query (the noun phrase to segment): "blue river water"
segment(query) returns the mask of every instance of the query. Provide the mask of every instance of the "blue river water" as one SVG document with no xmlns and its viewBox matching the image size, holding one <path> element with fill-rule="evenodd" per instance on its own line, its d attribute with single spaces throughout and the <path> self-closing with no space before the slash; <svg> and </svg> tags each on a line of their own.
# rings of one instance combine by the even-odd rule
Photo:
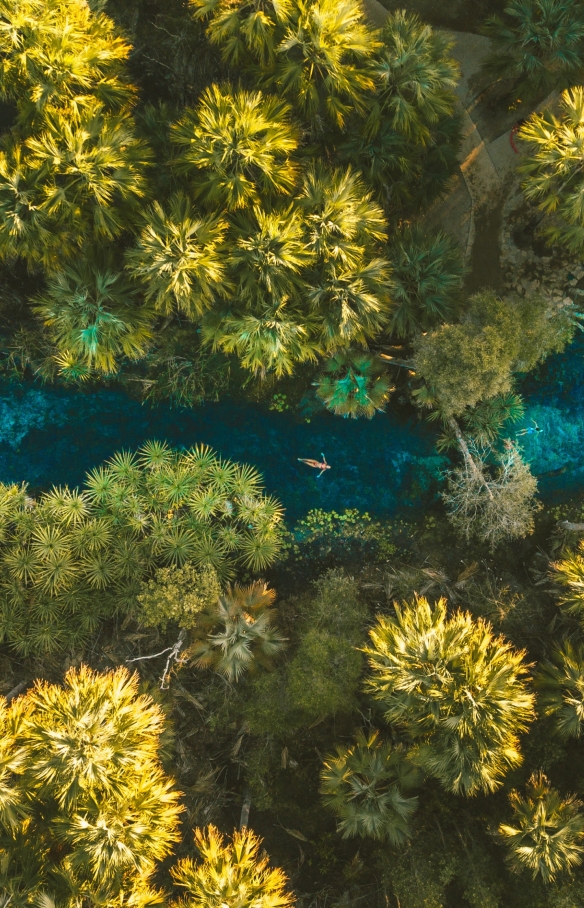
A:
<svg viewBox="0 0 584 908">
<path fill-rule="evenodd" d="M 278 496 L 286 508 L 288 520 L 294 520 L 313 508 L 341 511 L 350 507 L 388 518 L 398 512 L 428 504 L 437 497 L 441 474 L 449 462 L 435 451 L 435 426 L 396 406 L 368 421 L 343 419 L 324 412 L 312 415 L 310 423 L 288 412 L 279 413 L 251 404 L 228 400 L 188 410 L 165 405 L 144 405 L 121 392 L 104 389 L 81 391 L 29 384 L 21 385 L 0 381 L 0 482 L 27 482 L 34 490 L 61 484 L 80 485 L 86 472 L 122 448 L 134 449 L 150 438 L 164 439 L 177 447 L 208 443 L 223 457 L 253 464 L 263 473 L 266 489 Z M 525 428 L 535 421 L 542 431 L 519 439 L 533 472 L 538 475 L 543 499 L 564 498 L 584 483 L 584 337 L 580 336 L 565 353 L 553 357 L 519 384 L 526 402 Z M 300 457 L 320 458 L 323 453 L 333 468 L 321 476 L 296 460 Z"/>
</svg>

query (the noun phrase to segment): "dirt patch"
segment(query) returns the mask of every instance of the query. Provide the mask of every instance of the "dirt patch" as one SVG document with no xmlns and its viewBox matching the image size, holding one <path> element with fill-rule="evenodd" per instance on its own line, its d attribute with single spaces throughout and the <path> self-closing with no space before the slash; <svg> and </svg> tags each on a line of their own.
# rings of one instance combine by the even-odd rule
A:
<svg viewBox="0 0 584 908">
<path fill-rule="evenodd" d="M 460 31 L 477 32 L 487 17 L 502 11 L 506 4 L 505 0 L 445 0 L 390 0 L 380 0 L 383 6 L 392 11 L 405 8 L 409 11 L 418 13 L 423 20 L 433 25 Z"/>
<path fill-rule="evenodd" d="M 465 283 L 467 293 L 472 294 L 486 287 L 496 290 L 501 289 L 503 282 L 503 274 L 500 264 L 500 236 L 503 202 L 490 212 L 475 212 L 475 238 L 469 263 L 470 271 Z"/>
</svg>

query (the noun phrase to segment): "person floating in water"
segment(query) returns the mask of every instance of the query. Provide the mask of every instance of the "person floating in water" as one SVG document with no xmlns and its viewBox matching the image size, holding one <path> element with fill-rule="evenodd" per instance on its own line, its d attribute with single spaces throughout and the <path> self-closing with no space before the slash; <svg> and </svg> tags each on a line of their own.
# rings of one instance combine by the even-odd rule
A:
<svg viewBox="0 0 584 908">
<path fill-rule="evenodd" d="M 312 459 L 308 459 L 298 458 L 299 461 L 313 468 L 321 470 L 317 478 L 319 478 L 325 470 L 329 470 L 331 467 L 326 461 L 324 454 L 321 454 L 322 458 L 322 462 Z"/>
<path fill-rule="evenodd" d="M 543 431 L 537 424 L 534 419 L 532 421 L 533 425 L 525 428 L 521 430 L 517 433 L 518 436 L 527 435 L 533 435 L 538 434 Z"/>
</svg>

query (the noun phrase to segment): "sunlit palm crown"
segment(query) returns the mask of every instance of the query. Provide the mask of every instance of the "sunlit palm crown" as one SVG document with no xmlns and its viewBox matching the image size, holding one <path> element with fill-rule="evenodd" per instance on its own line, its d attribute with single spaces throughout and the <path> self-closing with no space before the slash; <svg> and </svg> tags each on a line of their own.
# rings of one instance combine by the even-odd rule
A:
<svg viewBox="0 0 584 908">
<path fill-rule="evenodd" d="M 553 653 L 552 659 L 541 664 L 537 680 L 537 684 L 541 691 L 539 702 L 545 715 L 553 717 L 558 734 L 563 738 L 580 737 L 584 728 L 584 646 L 566 641 Z"/>
<path fill-rule="evenodd" d="M 433 606 L 422 596 L 410 604 L 395 607 L 396 617 L 381 617 L 370 633 L 372 644 L 367 650 L 372 672 L 366 688 L 384 706 L 386 720 L 403 728 L 418 745 L 418 761 L 450 791 L 465 794 L 493 791 L 499 786 L 506 771 L 521 762 L 518 734 L 528 726 L 533 714 L 533 698 L 524 681 L 526 670 L 521 657 L 503 638 L 494 636 L 489 625 L 458 612 L 448 618 L 444 599 Z"/>
</svg>

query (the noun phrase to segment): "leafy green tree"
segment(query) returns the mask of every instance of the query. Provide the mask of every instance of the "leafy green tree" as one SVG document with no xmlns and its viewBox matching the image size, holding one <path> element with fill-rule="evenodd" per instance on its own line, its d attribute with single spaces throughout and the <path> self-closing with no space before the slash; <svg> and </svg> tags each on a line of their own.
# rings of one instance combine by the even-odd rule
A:
<svg viewBox="0 0 584 908">
<path fill-rule="evenodd" d="M 515 871 L 530 870 L 534 879 L 539 876 L 546 883 L 554 882 L 557 876 L 581 864 L 584 856 L 584 814 L 581 803 L 573 796 L 563 798 L 557 790 L 552 788 L 542 772 L 533 774 L 528 784 L 525 798 L 515 791 L 509 795 L 514 817 L 511 824 L 500 824 L 499 833 L 508 848 L 508 862 Z"/>
<path fill-rule="evenodd" d="M 224 206 L 229 210 L 257 205 L 283 194 L 291 194 L 297 179 L 297 167 L 290 157 L 298 147 L 297 129 L 291 123 L 289 106 L 276 97 L 265 95 L 260 91 L 252 92 L 211 85 L 204 91 L 196 110 L 188 110 L 180 121 L 172 127 L 171 137 L 179 152 L 175 164 L 177 172 L 191 178 L 195 192 L 200 199 L 211 206 Z"/>
<path fill-rule="evenodd" d="M 153 887 L 152 878 L 157 862 L 167 856 L 178 839 L 179 795 L 163 772 L 158 759 L 159 738 L 163 728 L 163 714 L 149 696 L 138 694 L 138 679 L 123 668 L 102 675 L 83 666 L 66 672 L 63 686 L 40 681 L 26 695 L 3 710 L 2 723 L 8 745 L 4 766 L 11 768 L 10 793 L 4 792 L 0 840 L 3 858 L 0 868 L 0 886 L 10 901 L 24 905 L 54 903 L 71 908 L 83 901 L 94 904 L 134 905 L 143 908 L 162 897 Z"/>
<path fill-rule="evenodd" d="M 236 66 L 251 61 L 263 68 L 274 62 L 277 47 L 282 39 L 284 26 L 290 19 L 295 5 L 289 0 L 240 0 L 234 4 L 231 0 L 190 0 L 197 18 L 210 18 L 207 33 L 210 42 L 221 47 L 223 60 Z"/>
<path fill-rule="evenodd" d="M 575 318 L 569 309 L 554 307 L 545 297 L 513 298 L 502 299 L 490 291 L 484 291 L 472 297 L 461 323 L 444 325 L 417 339 L 414 368 L 421 376 L 443 415 L 447 417 L 462 414 L 468 407 L 511 390 L 513 372 L 527 372 L 550 354 L 561 350 L 571 339 L 575 330 Z"/>
<path fill-rule="evenodd" d="M 151 343 L 153 315 L 151 309 L 139 305 L 135 287 L 124 274 L 119 272 L 107 256 L 96 260 L 87 249 L 77 264 L 72 264 L 49 278 L 44 294 L 36 300 L 33 309 L 46 327 L 48 335 L 58 350 L 60 367 L 64 373 L 80 367 L 89 372 L 109 374 L 117 372 L 122 359 L 138 360 L 144 357 Z"/>
<path fill-rule="evenodd" d="M 540 666 L 536 682 L 540 692 L 540 702 L 544 715 L 553 717 L 555 728 L 561 738 L 581 737 L 584 724 L 584 646 L 580 644 L 573 644 L 567 639 L 554 653 L 551 660 L 545 662 Z"/>
<path fill-rule="evenodd" d="M 444 598 L 432 606 L 420 596 L 414 602 L 395 607 L 395 617 L 380 617 L 370 633 L 372 645 L 366 649 L 372 673 L 367 682 L 367 690 L 384 707 L 386 721 L 404 729 L 417 746 L 417 761 L 424 770 L 438 779 L 449 792 L 468 795 L 497 790 L 506 771 L 521 763 L 518 734 L 527 728 L 533 713 L 533 698 L 525 682 L 526 668 L 522 660 L 523 654 L 515 651 L 503 638 L 494 636 L 489 625 L 481 620 L 474 622 L 470 615 L 459 612 L 448 618 Z"/>
<path fill-rule="evenodd" d="M 388 257 L 392 264 L 392 297 L 394 306 L 387 330 L 402 339 L 434 328 L 441 323 L 449 321 L 455 313 L 465 271 L 460 248 L 451 237 L 441 232 L 426 237 L 418 226 L 404 228 L 395 236 L 389 248 Z"/>
<path fill-rule="evenodd" d="M 531 150 L 520 164 L 520 171 L 525 177 L 522 186 L 525 197 L 550 219 L 541 229 L 551 241 L 565 247 L 570 251 L 580 253 L 584 247 L 584 215 L 581 209 L 581 199 L 584 182 L 582 171 L 582 146 L 584 139 L 584 88 L 578 87 L 562 92 L 559 116 L 546 109 L 543 113 L 534 113 L 520 130 L 519 136 L 531 145 Z"/>
<path fill-rule="evenodd" d="M 443 118 L 453 116 L 456 100 L 455 90 L 459 77 L 459 65 L 450 54 L 453 44 L 446 34 L 422 22 L 419 17 L 404 10 L 399 10 L 388 15 L 382 33 L 382 42 L 371 64 L 376 90 L 367 121 L 366 132 L 371 137 L 376 135 L 382 126 L 388 126 L 396 134 L 415 144 L 430 145 L 434 139 L 433 129 Z"/>
<path fill-rule="evenodd" d="M 274 560 L 281 538 L 280 524 L 282 512 L 278 503 L 262 494 L 261 477 L 251 468 L 219 459 L 205 446 L 179 452 L 157 442 L 149 442 L 137 454 L 121 453 L 89 474 L 82 490 L 58 488 L 32 499 L 25 486 L 0 485 L 0 559 L 3 581 L 0 590 L 0 634 L 21 652 L 49 652 L 84 643 L 104 617 L 117 613 L 136 613 L 136 596 L 145 593 L 142 582 L 155 577 L 157 567 L 189 566 L 201 576 L 200 594 L 205 596 L 203 577 L 209 567 L 223 577 L 232 574 L 234 560 L 253 570 L 263 569 Z M 175 576 L 157 590 L 157 602 L 186 578 Z M 186 599 L 180 607 L 185 614 L 190 602 Z M 147 610 L 156 606 L 150 599 Z"/>
<path fill-rule="evenodd" d="M 483 63 L 483 70 L 493 78 L 513 83 L 510 89 L 523 98 L 542 98 L 554 89 L 563 88 L 579 82 L 584 70 L 583 60 L 584 48 L 584 8 L 579 0 L 573 3 L 567 3 L 563 0 L 510 0 L 504 11 L 504 17 L 493 16 L 485 23 L 484 32 L 491 40 L 491 51 Z"/>
<path fill-rule="evenodd" d="M 276 593 L 263 582 L 257 581 L 248 586 L 228 585 L 226 591 L 220 594 L 216 602 L 210 603 L 197 622 L 199 641 L 194 644 L 191 651 L 198 666 L 212 668 L 223 674 L 231 681 L 238 681 L 242 674 L 259 665 L 269 668 L 273 659 L 283 648 L 285 640 L 274 627 L 274 611 L 272 607 Z"/>
<path fill-rule="evenodd" d="M 117 33 L 113 21 L 105 15 L 92 13 L 88 4 L 72 0 L 6 0 L 2 7 L 2 27 L 0 31 L 0 53 L 3 59 L 0 74 L 0 92 L 3 98 L 17 103 L 19 125 L 27 131 L 38 126 L 46 112 L 59 110 L 73 119 L 95 101 L 111 112 L 119 112 L 133 101 L 134 91 L 125 74 L 124 65 L 131 49 Z"/>
<path fill-rule="evenodd" d="M 581 619 L 584 614 L 584 540 L 579 543 L 579 551 L 567 551 L 562 559 L 552 565 L 554 572 L 554 578 L 561 588 L 561 604 L 569 614 L 574 614 Z"/>
<path fill-rule="evenodd" d="M 264 78 L 269 86 L 286 94 L 292 104 L 298 108 L 314 133 L 323 135 L 329 122 L 342 129 L 349 114 L 354 110 L 364 111 L 367 93 L 372 90 L 374 84 L 368 69 L 368 63 L 377 44 L 376 36 L 366 25 L 360 4 L 354 0 L 293 0 L 289 17 L 284 23 L 283 39 L 276 49 L 275 65 L 265 71 Z"/>
<path fill-rule="evenodd" d="M 269 868 L 268 858 L 260 854 L 261 840 L 250 830 L 246 828 L 234 832 L 231 842 L 227 842 L 215 827 L 210 826 L 205 830 L 195 829 L 195 846 L 201 860 L 196 864 L 191 858 L 182 859 L 171 871 L 176 884 L 187 891 L 184 897 L 173 904 L 187 908 L 221 908 L 226 905 L 236 904 L 241 908 L 291 908 L 294 900 L 291 894 L 286 890 L 287 878 L 280 868 Z"/>
<path fill-rule="evenodd" d="M 192 628 L 196 625 L 200 615 L 205 609 L 215 604 L 221 593 L 219 582 L 215 570 L 209 566 L 196 569 L 189 563 L 180 566 L 176 565 L 159 568 L 150 580 L 142 583 L 142 592 L 136 597 L 139 604 L 138 616 L 141 624 L 159 627 L 164 630 L 169 622 L 174 622 L 181 628 Z"/>
<path fill-rule="evenodd" d="M 321 778 L 321 790 L 325 803 L 339 818 L 338 829 L 345 838 L 358 835 L 389 841 L 393 845 L 401 845 L 410 837 L 409 821 L 417 806 L 417 798 L 405 793 L 421 782 L 421 773 L 407 759 L 403 748 L 395 747 L 379 739 L 379 732 L 375 731 L 368 738 L 360 731 L 354 744 L 346 748 L 338 747 L 336 755 L 325 760 Z"/>
<path fill-rule="evenodd" d="M 219 217 L 198 215 L 185 195 L 179 191 L 170 198 L 167 211 L 157 201 L 147 210 L 142 231 L 135 247 L 127 253 L 127 262 L 130 273 L 143 284 L 145 299 L 166 315 L 177 311 L 192 319 L 199 317 L 228 291 L 224 245 L 227 226 Z"/>
<path fill-rule="evenodd" d="M 315 384 L 317 396 L 323 401 L 326 407 L 337 415 L 355 418 L 362 416 L 372 418 L 377 411 L 382 412 L 393 389 L 388 376 L 382 363 L 366 352 L 355 350 L 340 350 L 325 365 L 325 372 Z"/>
</svg>

